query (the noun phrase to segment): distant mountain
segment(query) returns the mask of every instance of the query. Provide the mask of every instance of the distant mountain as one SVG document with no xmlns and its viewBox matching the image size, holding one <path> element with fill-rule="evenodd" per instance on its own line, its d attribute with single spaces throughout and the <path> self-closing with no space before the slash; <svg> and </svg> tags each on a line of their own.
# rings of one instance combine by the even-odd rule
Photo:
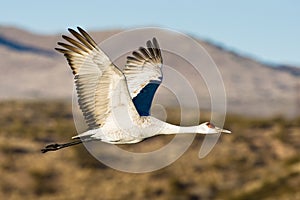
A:
<svg viewBox="0 0 300 200">
<path fill-rule="evenodd" d="M 8 39 L 2 36 L 0 36 L 0 46 L 3 46 L 14 51 L 27 52 L 27 53 L 42 54 L 50 56 L 55 54 L 53 53 L 55 52 L 47 50 L 33 46 L 28 45 L 17 42 L 13 40 Z"/>
<path fill-rule="evenodd" d="M 70 100 L 72 96 L 73 81 L 71 72 L 68 67 L 64 57 L 54 51 L 57 42 L 62 40 L 60 35 L 40 35 L 31 33 L 17 28 L 0 26 L 0 64 L 2 72 L 0 75 L 0 100 L 17 99 L 57 99 Z M 246 115 L 263 116 L 278 115 L 295 116 L 300 114 L 299 101 L 300 103 L 300 75 L 299 68 L 289 66 L 271 67 L 252 59 L 240 55 L 208 42 L 196 39 L 206 50 L 211 56 L 218 67 L 222 76 L 226 90 L 228 107 L 227 108 L 228 112 Z M 186 71 L 186 75 L 192 86 L 197 87 L 197 94 L 201 100 L 200 105 L 202 109 L 208 109 L 210 105 L 209 93 L 203 80 L 199 82 L 199 77 L 194 76 L 193 71 Z M 119 30 L 113 30 L 109 31 L 104 31 L 90 32 L 96 41 L 100 42 L 113 35 L 121 31 Z M 170 99 L 170 95 L 165 95 L 168 91 L 162 88 L 158 91 L 157 100 L 161 102 L 165 105 L 172 106 L 177 105 L 174 101 Z M 170 66 L 176 65 L 180 61 L 168 59 L 166 54 L 166 60 Z M 118 66 L 125 64 L 125 60 L 117 61 Z M 187 48 L 187 52 L 193 50 Z M 180 46 L 181 44 L 173 43 Z"/>
<path fill-rule="evenodd" d="M 278 68 L 276 69 L 283 71 L 285 71 L 291 73 L 291 74 L 296 76 L 300 76 L 300 67 L 285 65 L 280 65 L 276 67 Z"/>
</svg>

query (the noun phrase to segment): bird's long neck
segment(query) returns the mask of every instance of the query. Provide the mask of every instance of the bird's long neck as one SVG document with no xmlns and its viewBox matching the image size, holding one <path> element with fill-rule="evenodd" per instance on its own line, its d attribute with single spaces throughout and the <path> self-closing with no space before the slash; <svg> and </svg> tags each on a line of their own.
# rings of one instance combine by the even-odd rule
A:
<svg viewBox="0 0 300 200">
<path fill-rule="evenodd" d="M 189 133 L 196 133 L 198 132 L 199 128 L 198 126 L 178 126 L 166 123 L 165 123 L 163 128 L 161 132 L 161 134 L 172 134 Z"/>
<path fill-rule="evenodd" d="M 201 126 L 179 126 L 167 123 L 156 119 L 157 121 L 156 123 L 161 127 L 160 134 L 172 134 L 189 133 L 201 133 Z M 204 128 L 202 132 L 205 133 L 205 132 Z"/>
</svg>

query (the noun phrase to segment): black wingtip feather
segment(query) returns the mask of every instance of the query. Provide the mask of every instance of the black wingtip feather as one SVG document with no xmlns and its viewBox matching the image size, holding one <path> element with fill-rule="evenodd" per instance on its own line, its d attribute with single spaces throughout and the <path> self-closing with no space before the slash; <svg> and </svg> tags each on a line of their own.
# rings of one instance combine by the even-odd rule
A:
<svg viewBox="0 0 300 200">
<path fill-rule="evenodd" d="M 145 60 L 145 59 L 144 55 L 139 53 L 140 52 L 134 51 L 133 51 L 132 55 L 141 60 Z"/>
<path fill-rule="evenodd" d="M 71 28 L 68 28 L 68 30 L 70 33 L 75 32 L 75 30 Z"/>
<path fill-rule="evenodd" d="M 69 53 L 69 50 L 58 48 L 54 48 L 55 50 L 61 53 L 65 54 Z"/>
<path fill-rule="evenodd" d="M 97 47 L 98 49 L 97 44 L 93 39 L 85 30 L 80 27 L 77 27 L 78 30 L 81 34 L 93 47 L 97 49 Z"/>
<path fill-rule="evenodd" d="M 154 48 L 153 48 L 158 58 L 160 59 L 161 63 L 163 62 L 162 58 L 161 51 L 159 44 L 156 38 L 157 37 L 153 37 L 152 41 L 154 46 Z"/>
</svg>

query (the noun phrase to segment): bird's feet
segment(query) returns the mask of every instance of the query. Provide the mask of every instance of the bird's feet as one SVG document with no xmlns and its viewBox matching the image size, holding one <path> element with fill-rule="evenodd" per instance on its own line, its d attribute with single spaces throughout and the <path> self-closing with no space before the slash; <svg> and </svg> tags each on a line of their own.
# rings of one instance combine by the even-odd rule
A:
<svg viewBox="0 0 300 200">
<path fill-rule="evenodd" d="M 46 148 L 41 149 L 41 152 L 44 153 L 48 152 L 49 151 L 55 151 L 63 147 L 62 146 L 61 144 L 53 143 L 55 144 L 50 144 L 45 147 Z"/>
</svg>

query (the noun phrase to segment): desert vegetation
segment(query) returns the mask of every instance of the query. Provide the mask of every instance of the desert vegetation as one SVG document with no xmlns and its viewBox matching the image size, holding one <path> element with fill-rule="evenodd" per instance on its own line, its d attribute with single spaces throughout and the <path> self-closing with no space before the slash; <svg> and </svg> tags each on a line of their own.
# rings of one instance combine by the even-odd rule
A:
<svg viewBox="0 0 300 200">
<path fill-rule="evenodd" d="M 58 101 L 51 102 L 19 101 L 0 102 L 0 199 L 119 199 L 233 199 L 237 200 L 248 199 L 300 199 L 299 187 L 300 183 L 300 118 L 287 119 L 279 116 L 268 118 L 253 118 L 236 115 L 227 115 L 225 127 L 234 133 L 230 135 L 222 135 L 212 152 L 202 160 L 198 158 L 199 149 L 204 137 L 200 135 L 196 137 L 192 145 L 184 155 L 171 165 L 155 172 L 140 174 L 133 174 L 117 171 L 104 165 L 92 157 L 82 145 L 76 146 L 61 151 L 42 154 L 39 150 L 46 144 L 59 141 L 64 142 L 76 133 L 72 115 L 71 104 Z M 121 147 L 135 152 L 156 148 L 172 139 L 172 136 L 158 136 L 139 144 Z M 171 114 L 167 121 L 177 123 L 178 119 L 177 115 Z"/>
</svg>

